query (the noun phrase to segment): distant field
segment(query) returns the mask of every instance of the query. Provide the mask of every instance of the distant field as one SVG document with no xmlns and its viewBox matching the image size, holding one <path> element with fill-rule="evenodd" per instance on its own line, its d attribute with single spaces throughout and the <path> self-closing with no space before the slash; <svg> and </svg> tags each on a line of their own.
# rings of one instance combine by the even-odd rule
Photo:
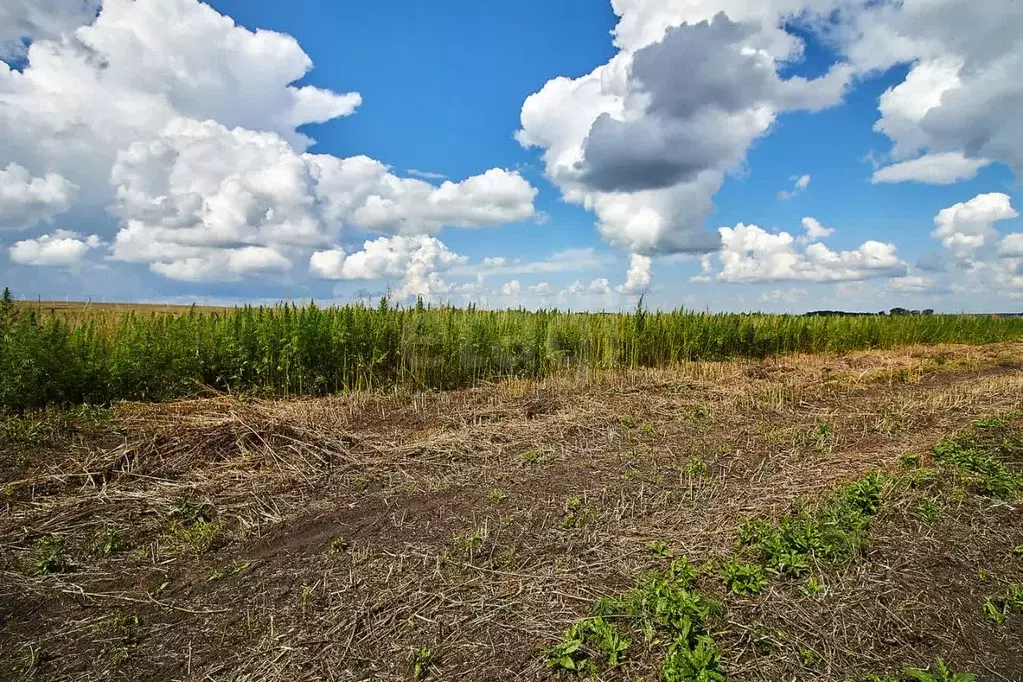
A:
<svg viewBox="0 0 1023 682">
<path fill-rule="evenodd" d="M 1023 343 L 998 343 L 747 359 L 518 379 L 444 392 L 372 392 L 287 401 L 216 399 L 37 412 L 0 418 L 0 680 L 84 680 L 496 682 L 505 680 L 651 682 L 825 681 L 830 682 L 1017 682 L 1023 675 Z M 958 676 L 939 676 L 939 658 Z"/>
<path fill-rule="evenodd" d="M 204 311 L 230 311 L 232 307 L 191 305 L 156 303 L 143 303 L 60 301 L 52 301 L 42 300 L 32 301 L 13 301 L 17 310 L 35 310 L 44 314 L 53 314 L 78 318 L 84 318 L 92 315 L 129 313 L 127 312 L 181 314 L 194 308 Z"/>
</svg>

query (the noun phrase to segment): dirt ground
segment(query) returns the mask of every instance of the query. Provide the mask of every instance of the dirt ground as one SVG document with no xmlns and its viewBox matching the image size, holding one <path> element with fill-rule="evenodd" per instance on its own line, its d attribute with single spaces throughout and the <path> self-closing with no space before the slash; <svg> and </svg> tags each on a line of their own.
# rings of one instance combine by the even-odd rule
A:
<svg viewBox="0 0 1023 682">
<path fill-rule="evenodd" d="M 931 466 L 933 444 L 981 418 L 1023 408 L 1023 344 L 943 346 L 832 356 L 800 356 L 499 384 L 446 393 L 363 395 L 285 402 L 243 402 L 227 398 L 158 405 L 125 403 L 111 410 L 11 420 L 0 438 L 0 680 L 477 680 L 554 679 L 542 652 L 603 596 L 624 592 L 673 553 L 703 567 L 696 584 L 725 607 L 710 626 L 729 680 L 859 680 L 943 660 L 984 680 L 1023 680 L 1023 613 L 992 624 L 981 611 L 985 598 L 1023 579 L 1023 507 L 976 494 L 891 489 L 870 528 L 867 550 L 846 567 L 817 574 L 821 586 L 810 595 L 801 581 L 774 577 L 760 595 L 728 595 L 712 567 L 735 552 L 737 528 L 750 517 L 779 518 L 872 471 L 898 476 L 917 454 L 920 466 Z M 622 665 L 597 673 L 605 680 L 660 680 L 658 662 L 637 643 Z"/>
</svg>

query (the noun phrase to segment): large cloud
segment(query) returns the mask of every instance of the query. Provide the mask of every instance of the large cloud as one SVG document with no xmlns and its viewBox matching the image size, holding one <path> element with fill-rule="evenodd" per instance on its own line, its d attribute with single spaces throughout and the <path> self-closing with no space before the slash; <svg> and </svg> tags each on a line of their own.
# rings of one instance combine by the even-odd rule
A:
<svg viewBox="0 0 1023 682">
<path fill-rule="evenodd" d="M 0 63 L 0 157 L 17 160 L 16 173 L 34 177 L 36 203 L 23 200 L 21 223 L 46 218 L 67 207 L 71 186 L 79 187 L 69 220 L 79 211 L 95 216 L 110 209 L 121 221 L 107 226 L 114 259 L 144 262 L 157 274 L 180 280 L 234 280 L 250 274 L 287 271 L 296 260 L 337 241 L 345 230 L 410 234 L 437 231 L 443 226 L 478 227 L 523 220 L 533 216 L 536 190 L 517 173 L 495 168 L 462 181 L 434 185 L 419 179 L 396 177 L 383 163 L 364 157 L 340 158 L 306 151 L 312 140 L 298 128 L 353 113 L 362 100 L 357 93 L 337 93 L 297 83 L 313 64 L 292 36 L 265 30 L 250 31 L 196 0 L 107 0 L 93 22 L 88 12 L 73 13 L 83 25 L 70 32 L 71 14 L 61 15 L 61 29 L 35 31 L 21 72 Z M 22 0 L 38 17 L 55 10 L 55 2 Z M 4 197 L 0 212 L 13 212 L 14 201 Z"/>
<path fill-rule="evenodd" d="M 707 252 L 721 245 L 717 234 L 703 231 L 702 224 L 712 209 L 712 197 L 722 185 L 725 173 L 743 163 L 749 145 L 768 130 L 781 111 L 804 108 L 814 110 L 839 102 L 852 73 L 850 68 L 839 64 L 817 80 L 778 76 L 782 63 L 800 57 L 803 42 L 780 28 L 783 13 L 797 10 L 802 3 L 701 3 L 640 0 L 612 3 L 621 18 L 614 34 L 620 51 L 606 64 L 579 79 L 554 78 L 524 102 L 518 139 L 523 145 L 541 147 L 547 173 L 568 199 L 596 212 L 600 233 L 610 242 L 635 253 Z"/>
<path fill-rule="evenodd" d="M 1023 117 L 1023 81 L 1018 77 L 1023 67 L 1023 4 L 1016 2 L 979 2 L 972 0 L 903 0 L 899 2 L 870 3 L 865 11 L 850 13 L 852 19 L 843 31 L 844 48 L 859 69 L 882 69 L 901 62 L 912 65 L 906 78 L 883 95 L 880 104 L 881 118 L 875 127 L 893 140 L 892 158 L 900 162 L 926 152 L 928 161 L 883 173 L 880 178 L 945 183 L 952 177 L 972 177 L 978 167 L 993 159 L 1007 164 L 1018 174 L 1023 168 L 1023 128 L 1018 123 Z M 942 159 L 939 173 L 934 159 Z"/>
</svg>

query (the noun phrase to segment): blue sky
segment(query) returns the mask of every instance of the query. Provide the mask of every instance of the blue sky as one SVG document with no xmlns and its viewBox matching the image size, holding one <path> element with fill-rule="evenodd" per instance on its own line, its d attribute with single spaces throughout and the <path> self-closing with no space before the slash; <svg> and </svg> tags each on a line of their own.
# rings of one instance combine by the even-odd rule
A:
<svg viewBox="0 0 1023 682">
<path fill-rule="evenodd" d="M 1023 66 L 1023 51 L 1011 27 L 1023 28 L 1023 11 L 994 12 L 980 3 L 955 0 L 856 3 L 848 0 L 703 0 L 571 0 L 501 4 L 447 0 L 435 3 L 196 0 L 110 0 L 85 6 L 53 0 L 29 0 L 0 17 L 0 114 L 0 281 L 27 298 L 232 302 L 312 298 L 340 303 L 387 294 L 397 301 L 475 302 L 492 307 L 631 308 L 640 294 L 653 306 L 800 312 L 820 308 L 875 310 L 896 306 L 975 311 L 1016 310 L 1023 295 L 1023 237 L 1017 169 L 1023 166 L 1023 132 L 1017 131 L 1023 88 L 1010 76 Z"/>
</svg>

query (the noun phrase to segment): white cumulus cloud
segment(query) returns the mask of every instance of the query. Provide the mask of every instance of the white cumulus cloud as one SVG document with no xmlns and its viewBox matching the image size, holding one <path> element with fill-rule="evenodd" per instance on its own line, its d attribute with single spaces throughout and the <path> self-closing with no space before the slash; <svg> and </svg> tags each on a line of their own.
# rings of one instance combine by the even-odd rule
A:
<svg viewBox="0 0 1023 682">
<path fill-rule="evenodd" d="M 1023 5 L 1017 2 L 977 2 L 973 0 L 906 0 L 855 5 L 846 14 L 844 27 L 837 31 L 843 50 L 860 70 L 886 69 L 897 64 L 910 65 L 907 77 L 882 95 L 879 105 L 881 116 L 874 129 L 890 137 L 894 161 L 915 160 L 883 170 L 879 181 L 911 180 L 942 183 L 973 176 L 977 168 L 991 160 L 1004 162 L 1018 173 L 1023 169 L 1023 130 L 1018 122 L 1023 116 L 1023 82 L 1018 76 L 1023 68 Z M 912 158 L 923 152 L 922 159 Z"/>
<path fill-rule="evenodd" d="M 352 114 L 362 101 L 358 92 L 340 93 L 296 83 L 306 77 L 313 63 L 292 36 L 264 29 L 248 30 L 199 0 L 105 0 L 98 14 L 77 0 L 14 0 L 3 7 L 19 16 L 19 28 L 0 34 L 1 41 L 16 33 L 32 41 L 20 71 L 0 61 L 0 158 L 14 160 L 0 178 L 0 224 L 45 220 L 60 211 L 71 210 L 66 219 L 112 212 L 119 220 L 103 226 L 115 260 L 146 262 L 154 273 L 180 280 L 233 280 L 252 274 L 285 271 L 315 250 L 337 244 L 345 231 L 415 234 L 436 232 L 444 226 L 483 227 L 533 218 L 536 190 L 516 172 L 495 168 L 460 181 L 431 182 L 394 175 L 382 162 L 360 156 L 345 158 L 307 152 L 312 140 L 299 128 Z M 16 181 L 28 174 L 27 190 L 7 191 L 13 167 Z"/>
<path fill-rule="evenodd" d="M 652 261 L 650 257 L 637 254 L 630 255 L 630 265 L 626 277 L 626 282 L 617 289 L 619 293 L 635 295 L 644 293 L 649 289 L 652 277 L 651 269 Z"/>
<path fill-rule="evenodd" d="M 0 230 L 6 228 L 21 229 L 29 227 L 39 222 L 51 220 L 57 215 L 66 211 L 70 206 L 76 187 L 63 177 L 51 172 L 42 177 L 33 177 L 27 169 L 11 161 L 5 168 L 0 168 Z"/>
<path fill-rule="evenodd" d="M 362 250 L 347 255 L 337 249 L 314 252 L 310 260 L 310 273 L 322 279 L 349 280 L 401 279 L 396 295 L 403 298 L 411 296 L 433 297 L 450 292 L 450 286 L 441 278 L 440 273 L 467 262 L 467 258 L 451 251 L 438 239 L 428 236 L 398 236 L 382 237 L 364 242 Z"/>
<path fill-rule="evenodd" d="M 780 27 L 783 9 L 764 2 L 699 3 L 645 0 L 617 0 L 612 4 L 620 19 L 615 31 L 616 54 L 609 62 L 580 78 L 556 77 L 523 103 L 518 139 L 523 145 L 541 148 L 547 175 L 561 190 L 565 199 L 595 212 L 600 233 L 610 242 L 635 253 L 709 252 L 721 245 L 717 234 L 701 229 L 727 173 L 743 163 L 749 145 L 771 127 L 780 112 L 796 109 L 816 110 L 840 101 L 853 70 L 839 63 L 825 75 L 812 81 L 797 77 L 783 78 L 777 74 L 782 64 L 802 58 L 803 42 Z"/>
<path fill-rule="evenodd" d="M 928 154 L 877 169 L 872 175 L 871 182 L 875 184 L 882 183 L 895 183 L 912 181 L 931 184 L 950 184 L 974 178 L 979 170 L 989 162 L 985 159 L 971 159 L 958 152 L 945 152 Z"/>
<path fill-rule="evenodd" d="M 932 237 L 939 240 L 948 251 L 951 257 L 957 260 L 967 260 L 981 254 L 998 240 L 999 234 L 995 222 L 1018 217 L 1018 213 L 1011 205 L 1010 197 L 1002 193 L 988 193 L 978 195 L 967 201 L 958 203 L 941 210 L 934 218 L 935 229 L 931 233 Z"/>
<path fill-rule="evenodd" d="M 797 239 L 787 232 L 771 233 L 755 225 L 739 223 L 734 228 L 720 227 L 723 245 L 722 249 L 716 256 L 722 268 L 714 275 L 710 258 L 704 261 L 704 271 L 694 281 L 708 281 L 713 277 L 720 281 L 735 282 L 810 281 L 817 282 L 855 281 L 879 277 L 901 276 L 906 273 L 907 265 L 896 256 L 896 245 L 869 240 L 852 250 L 835 251 L 818 242 L 812 243 L 801 250 L 797 248 Z"/>
<path fill-rule="evenodd" d="M 70 267 L 78 264 L 83 260 L 90 249 L 98 248 L 101 244 L 100 238 L 95 235 L 84 237 L 72 231 L 58 230 L 51 234 L 45 234 L 37 238 L 18 241 L 8 250 L 10 258 L 16 264 L 44 267 Z"/>
<path fill-rule="evenodd" d="M 99 0 L 5 0 L 0 6 L 0 60 L 23 58 L 31 42 L 42 39 L 59 39 L 70 34 L 80 26 L 89 22 L 95 17 L 99 4 Z"/>
</svg>

